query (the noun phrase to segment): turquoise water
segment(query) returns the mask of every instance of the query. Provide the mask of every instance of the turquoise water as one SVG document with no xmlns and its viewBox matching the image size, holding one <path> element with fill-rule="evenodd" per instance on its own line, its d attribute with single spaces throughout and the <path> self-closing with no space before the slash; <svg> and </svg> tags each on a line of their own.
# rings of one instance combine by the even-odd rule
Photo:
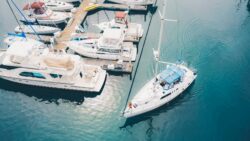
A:
<svg viewBox="0 0 250 141">
<path fill-rule="evenodd" d="M 0 80 L 0 132 L 1 140 L 7 141 L 42 140 L 107 141 L 195 141 L 227 140 L 233 141 L 237 140 L 244 141 L 250 141 L 250 81 L 249 77 L 250 65 L 250 13 L 246 8 L 247 1 L 241 0 L 212 0 L 208 1 L 202 0 L 169 0 L 167 8 L 167 18 L 179 19 L 179 23 L 166 23 L 164 34 L 161 56 L 162 60 L 174 62 L 179 60 L 183 60 L 191 67 L 195 68 L 198 72 L 198 76 L 195 83 L 177 99 L 157 110 L 143 116 L 129 120 L 120 117 L 120 113 L 125 106 L 131 82 L 130 77 L 126 75 L 120 76 L 115 76 L 109 75 L 106 84 L 102 93 L 98 95 L 86 95 L 75 93 L 42 89 L 35 89 L 7 83 Z M 135 94 L 146 82 L 152 78 L 154 65 L 152 52 L 152 48 L 156 46 L 158 38 L 159 28 L 159 17 L 155 14 L 148 34 L 130 98 L 132 98 Z M 16 24 L 10 12 L 6 6 L 5 1 L 1 1 L 0 6 L 1 10 L 0 15 L 1 19 L 0 24 L 0 28 L 1 34 L 12 31 Z M 134 21 L 143 21 L 145 17 L 138 15 L 134 15 L 131 20 Z M 89 24 L 98 19 L 97 14 L 88 17 Z M 144 23 L 144 28 L 149 21 L 150 13 Z M 139 46 L 143 46 L 143 39 Z M 114 12 L 108 12 L 110 16 Z M 98 14 L 103 15 L 103 11 Z M 101 19 L 105 19 L 102 15 Z"/>
</svg>

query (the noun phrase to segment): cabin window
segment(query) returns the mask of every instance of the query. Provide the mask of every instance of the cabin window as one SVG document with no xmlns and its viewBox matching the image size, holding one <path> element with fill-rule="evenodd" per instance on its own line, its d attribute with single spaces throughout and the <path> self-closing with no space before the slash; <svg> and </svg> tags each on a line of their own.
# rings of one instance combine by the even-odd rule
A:
<svg viewBox="0 0 250 141">
<path fill-rule="evenodd" d="M 53 78 L 61 78 L 63 76 L 59 74 L 51 74 L 49 75 Z"/>
<path fill-rule="evenodd" d="M 160 98 L 161 99 L 162 99 L 170 95 L 172 93 L 169 93 L 165 95 Z"/>
<path fill-rule="evenodd" d="M 22 72 L 18 75 L 26 77 L 31 77 L 36 78 L 45 79 L 45 78 L 41 73 L 33 72 Z"/>
</svg>

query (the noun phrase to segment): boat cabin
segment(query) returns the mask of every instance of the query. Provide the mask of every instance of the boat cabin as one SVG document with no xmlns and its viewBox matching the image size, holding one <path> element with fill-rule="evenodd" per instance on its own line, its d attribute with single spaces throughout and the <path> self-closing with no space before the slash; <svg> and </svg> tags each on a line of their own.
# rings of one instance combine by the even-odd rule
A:
<svg viewBox="0 0 250 141">
<path fill-rule="evenodd" d="M 102 36 L 99 40 L 98 44 L 98 48 L 110 49 L 113 50 L 121 50 L 121 48 L 124 38 L 124 34 L 122 30 L 120 29 L 105 29 Z"/>
<path fill-rule="evenodd" d="M 116 12 L 115 15 L 115 22 L 120 24 L 124 24 L 128 25 L 127 14 L 126 12 Z"/>
<path fill-rule="evenodd" d="M 164 89 L 167 90 L 171 88 L 176 84 L 177 84 L 182 81 L 183 75 L 184 77 L 185 70 L 183 70 L 177 67 L 173 66 L 167 66 L 167 68 L 160 74 L 159 79 L 160 80 L 157 80 Z"/>
</svg>

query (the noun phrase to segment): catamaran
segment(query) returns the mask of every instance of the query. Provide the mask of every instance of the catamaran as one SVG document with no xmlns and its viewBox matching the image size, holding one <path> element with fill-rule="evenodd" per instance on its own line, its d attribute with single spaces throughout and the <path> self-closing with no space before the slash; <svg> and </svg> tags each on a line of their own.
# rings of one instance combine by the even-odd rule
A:
<svg viewBox="0 0 250 141">
<path fill-rule="evenodd" d="M 105 0 L 107 1 L 116 3 L 120 4 L 131 5 L 150 5 L 154 4 L 155 0 Z"/>
<path fill-rule="evenodd" d="M 133 23 L 129 22 L 127 13 L 125 12 L 116 12 L 115 14 L 115 18 L 112 20 L 108 22 L 103 22 L 95 25 L 100 29 L 103 30 L 110 28 L 118 28 L 124 30 L 125 35 L 125 39 L 136 40 L 134 41 L 139 41 L 139 40 L 143 35 L 143 29 L 141 24 Z"/>
<path fill-rule="evenodd" d="M 61 31 L 61 29 L 56 27 L 47 26 L 37 25 L 20 25 L 22 26 L 18 26 L 15 28 L 15 32 L 19 33 L 23 32 L 29 34 L 53 34 L 57 32 Z"/>
<path fill-rule="evenodd" d="M 104 30 L 103 34 L 99 39 L 73 40 L 68 42 L 67 44 L 70 50 L 74 51 L 76 53 L 86 57 L 93 58 L 101 59 L 114 60 L 118 60 L 120 59 L 124 61 L 135 61 L 137 53 L 137 49 L 133 44 L 132 42 L 123 42 L 124 38 L 124 34 L 122 30 L 120 29 L 108 29 Z"/>
<path fill-rule="evenodd" d="M 153 110 L 169 102 L 178 96 L 190 86 L 192 82 L 196 79 L 196 73 L 192 70 L 187 67 L 183 64 L 177 64 L 166 62 L 160 61 L 159 58 L 160 50 L 162 39 L 162 32 L 164 31 L 163 26 L 163 21 L 169 19 L 164 19 L 166 8 L 164 3 L 163 16 L 160 15 L 161 19 L 160 36 L 158 44 L 158 50 L 153 52 L 154 53 L 156 60 L 155 70 L 155 74 L 154 78 L 153 78 L 142 87 L 132 100 L 128 104 L 123 114 L 124 117 L 128 118 L 136 116 Z M 165 65 L 165 70 L 158 74 L 157 73 L 159 63 L 161 63 Z"/>
<path fill-rule="evenodd" d="M 26 18 L 28 21 L 25 22 L 38 22 L 40 24 L 51 25 L 63 23 L 65 22 L 72 16 L 71 13 L 61 12 L 55 12 L 51 10 L 46 7 L 44 2 L 34 2 L 31 4 L 26 4 L 23 8 L 23 9 L 26 13 L 27 17 Z"/>
<path fill-rule="evenodd" d="M 74 8 L 73 4 L 71 4 L 69 3 L 56 0 L 42 0 L 45 4 L 45 6 L 54 11 L 70 11 Z"/>
<path fill-rule="evenodd" d="M 17 41 L 11 44 L 5 52 L 1 52 L 0 57 L 0 78 L 17 83 L 34 86 L 53 88 L 60 89 L 81 91 L 94 92 L 99 92 L 103 86 L 106 78 L 106 72 L 98 66 L 84 64 L 79 56 L 67 54 L 61 50 L 51 49 L 47 48 L 40 42 L 32 40 L 27 41 Z"/>
</svg>

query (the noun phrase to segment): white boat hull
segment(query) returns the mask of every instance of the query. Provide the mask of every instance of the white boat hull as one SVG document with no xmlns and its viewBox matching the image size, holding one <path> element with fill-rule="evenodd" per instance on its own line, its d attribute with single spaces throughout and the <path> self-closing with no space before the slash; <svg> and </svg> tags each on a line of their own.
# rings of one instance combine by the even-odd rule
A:
<svg viewBox="0 0 250 141">
<path fill-rule="evenodd" d="M 68 90 L 80 91 L 89 92 L 100 92 L 100 91 L 104 84 L 104 82 L 106 79 L 106 71 L 102 70 L 102 74 L 101 72 L 99 78 L 100 81 L 97 81 L 97 82 L 94 88 L 83 87 L 75 85 L 73 84 L 75 83 L 67 83 L 48 81 L 34 80 L 26 78 L 27 79 L 16 77 L 11 76 L 13 75 L 6 75 L 6 73 L 3 73 L 3 70 L 0 70 L 0 78 L 2 78 L 2 79 L 17 83 L 27 85 L 42 87 L 52 88 Z"/>
<path fill-rule="evenodd" d="M 128 118 L 143 114 L 147 112 L 151 111 L 158 108 L 171 101 L 175 98 L 177 97 L 190 86 L 193 81 L 195 80 L 196 76 L 191 70 L 187 69 L 188 70 L 186 75 L 182 83 L 176 85 L 175 87 L 171 89 L 172 93 L 163 98 L 162 97 L 162 90 L 154 91 L 153 86 L 154 81 L 155 83 L 155 78 L 149 81 L 137 94 L 133 99 L 131 102 L 134 103 L 139 103 L 138 101 L 144 102 L 143 103 L 143 104 L 135 108 L 134 107 L 132 108 L 127 107 L 124 113 L 123 112 L 124 117 Z M 152 95 L 152 99 L 149 101 L 143 101 L 144 97 L 149 95 Z M 157 93 L 155 96 L 151 94 L 156 93 Z"/>
<path fill-rule="evenodd" d="M 61 31 L 61 29 L 55 27 L 43 26 L 38 25 L 34 25 L 28 26 L 30 25 L 22 25 L 24 26 L 19 27 L 21 26 L 17 26 L 15 29 L 15 32 L 19 33 L 23 32 L 29 34 L 52 34 L 56 32 Z M 31 29 L 31 26 L 33 27 Z M 32 30 L 34 29 L 35 31 Z"/>
<path fill-rule="evenodd" d="M 70 47 L 69 48 L 78 54 L 79 54 L 85 57 L 98 59 L 113 60 L 117 60 L 122 59 L 124 61 L 135 61 L 136 59 L 137 52 L 137 48 L 133 46 L 131 50 L 131 53 L 129 54 L 113 53 L 107 53 L 99 52 L 95 49 L 93 49 L 85 48 L 84 46 L 80 46 L 72 44 L 68 46 Z"/>
<path fill-rule="evenodd" d="M 66 23 L 69 18 L 71 18 L 72 14 L 71 16 L 71 13 L 59 12 L 52 12 L 54 13 L 50 16 L 46 16 L 45 14 L 45 17 L 40 16 L 39 18 L 38 16 L 36 17 L 37 16 L 31 17 L 27 17 L 25 18 L 29 21 L 27 22 L 36 22 L 36 20 L 39 24 L 46 25 L 53 25 L 57 24 Z"/>
<path fill-rule="evenodd" d="M 71 4 L 66 2 L 64 2 L 60 0 L 61 1 L 55 0 L 43 0 L 43 1 L 48 8 L 54 11 L 69 11 L 75 7 Z"/>
</svg>

